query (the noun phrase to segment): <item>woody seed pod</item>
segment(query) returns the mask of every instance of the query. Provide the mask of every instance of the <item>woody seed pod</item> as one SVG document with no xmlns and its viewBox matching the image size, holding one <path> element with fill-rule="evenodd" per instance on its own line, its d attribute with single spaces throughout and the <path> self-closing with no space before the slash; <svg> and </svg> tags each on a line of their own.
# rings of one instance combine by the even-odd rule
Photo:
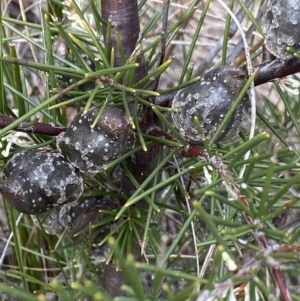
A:
<svg viewBox="0 0 300 301">
<path fill-rule="evenodd" d="M 100 109 L 93 106 L 85 115 L 82 110 L 76 115 L 69 128 L 65 133 L 61 133 L 57 138 L 57 147 L 68 160 L 83 173 L 89 173 L 93 174 L 102 172 L 107 164 L 116 159 L 134 146 L 135 138 L 135 134 L 131 127 L 125 114 L 122 110 L 112 106 L 108 106 L 103 112 L 95 127 L 91 127 Z"/>
<path fill-rule="evenodd" d="M 9 203 L 16 209 L 21 212 L 31 214 L 45 212 L 55 206 L 75 201 L 79 198 L 83 191 L 83 181 L 81 177 L 75 169 L 62 155 L 55 151 L 47 150 L 37 149 L 23 152 L 17 154 L 11 158 L 4 168 L 3 175 L 3 183 L 0 187 L 0 191 Z"/>
<path fill-rule="evenodd" d="M 291 47 L 296 51 L 300 51 L 300 33 L 299 29 L 300 19 L 300 5 L 299 0 L 269 0 L 266 5 L 266 8 L 262 25 L 262 28 L 265 35 L 265 43 L 266 47 L 272 54 L 281 59 L 288 59 L 293 58 L 292 54 L 289 54 L 286 50 L 287 45 Z"/>
<path fill-rule="evenodd" d="M 206 140 L 210 140 L 213 136 L 227 113 L 230 109 L 234 101 L 243 87 L 247 80 L 247 72 L 239 67 L 223 66 L 210 71 L 203 76 L 200 81 L 180 90 L 175 96 L 172 103 L 172 109 L 176 109 L 172 113 L 172 118 L 176 127 L 184 139 L 192 143 L 198 144 Z M 239 105 L 218 137 L 216 141 L 226 141 L 230 140 L 236 136 L 240 130 L 242 122 L 250 106 L 247 93 L 245 94 Z M 194 118 L 196 115 L 198 118 L 203 132 L 199 133 L 195 125 Z"/>
</svg>

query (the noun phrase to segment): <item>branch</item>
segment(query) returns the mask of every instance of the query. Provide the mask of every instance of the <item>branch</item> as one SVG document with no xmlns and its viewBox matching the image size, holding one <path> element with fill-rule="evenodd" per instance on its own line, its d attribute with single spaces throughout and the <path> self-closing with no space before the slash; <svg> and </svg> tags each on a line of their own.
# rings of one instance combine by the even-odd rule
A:
<svg viewBox="0 0 300 301">
<path fill-rule="evenodd" d="M 41 134 L 51 136 L 56 136 L 63 132 L 64 132 L 68 129 L 64 127 L 55 127 L 54 125 L 45 123 L 43 123 L 39 122 L 29 126 L 25 125 L 27 124 L 22 123 L 13 130 L 33 134 Z M 10 117 L 0 114 L 0 129 L 2 129 L 14 122 L 17 118 Z"/>
<path fill-rule="evenodd" d="M 257 66 L 259 70 L 254 82 L 256 87 L 278 78 L 281 78 L 300 72 L 300 60 L 295 58 L 296 59 L 284 60 L 286 61 L 279 60 L 275 60 L 263 63 Z M 67 130 L 67 128 L 61 127 L 56 127 L 50 124 L 41 123 L 37 123 L 30 127 L 25 127 L 20 124 L 15 130 L 28 133 L 38 134 L 42 134 L 50 136 L 56 136 L 63 132 Z M 172 101 L 177 92 L 171 92 L 171 93 L 163 95 L 156 97 L 155 104 L 161 106 L 167 107 L 171 106 Z M 10 117 L 0 114 L 0 129 L 4 128 L 17 119 Z"/>
<path fill-rule="evenodd" d="M 259 70 L 254 82 L 256 87 L 257 86 L 258 86 L 266 83 L 272 80 L 279 78 L 281 78 L 300 72 L 300 60 L 295 58 L 294 59 L 284 60 L 275 60 L 268 62 L 263 63 L 257 66 Z"/>
<path fill-rule="evenodd" d="M 135 49 L 139 37 L 140 31 L 139 19 L 138 10 L 138 5 L 136 0 L 124 0 L 120 1 L 112 0 L 109 1 L 105 0 L 101 0 L 102 16 L 103 18 L 111 23 L 113 28 L 112 33 L 110 37 L 104 37 L 110 41 L 110 47 L 114 48 L 115 54 L 114 60 L 116 66 L 120 66 L 124 65 L 125 61 L 131 56 Z M 146 65 L 143 61 L 143 58 L 139 58 L 140 67 L 137 68 L 135 81 L 137 82 L 144 77 L 147 73 Z M 118 37 L 121 42 L 121 50 L 117 42 Z M 104 35 L 107 34 L 105 26 L 104 28 Z"/>
<path fill-rule="evenodd" d="M 110 43 L 106 47 L 114 48 L 114 52 L 109 51 L 109 53 L 115 53 L 114 61 L 116 66 L 122 66 L 128 58 L 132 57 L 139 62 L 139 66 L 136 70 L 134 81 L 138 82 L 147 75 L 147 68 L 143 57 L 139 56 L 140 46 L 136 47 L 140 32 L 138 7 L 137 0 L 125 0 L 121 1 L 115 0 L 101 0 L 102 15 L 103 19 L 111 23 L 112 27 L 111 36 L 106 36 L 105 40 Z M 141 183 L 147 178 L 152 171 L 156 160 L 156 149 L 152 149 L 147 152 L 142 151 L 134 155 L 137 161 L 133 162 L 130 158 L 125 161 L 129 170 L 138 182 Z M 105 267 L 103 285 L 108 294 L 112 296 L 122 295 L 122 291 L 115 289 L 121 287 L 126 281 L 124 273 L 116 271 L 115 266 L 111 263 Z M 151 108 L 145 106 L 139 113 L 139 120 L 141 120 L 139 126 L 142 132 L 146 132 L 148 127 L 154 124 L 154 114 Z M 129 195 L 134 192 L 135 188 L 123 171 L 120 186 L 122 193 Z M 139 206 L 145 206 L 144 202 L 140 202 Z M 138 243 L 135 238 L 134 243 L 138 248 Z M 108 35 L 105 27 L 104 29 L 104 35 Z M 139 259 L 139 254 L 135 254 L 136 259 Z M 118 40 L 122 43 L 119 46 Z"/>
<path fill-rule="evenodd" d="M 300 72 L 300 60 L 295 58 L 288 60 L 278 60 L 280 59 L 265 62 L 255 67 L 259 69 L 256 77 L 254 81 L 255 87 L 266 83 L 278 78 L 282 78 Z M 170 107 L 173 99 L 177 92 L 171 92 L 171 93 L 158 96 L 155 100 L 155 104 L 161 106 L 166 107 Z"/>
</svg>

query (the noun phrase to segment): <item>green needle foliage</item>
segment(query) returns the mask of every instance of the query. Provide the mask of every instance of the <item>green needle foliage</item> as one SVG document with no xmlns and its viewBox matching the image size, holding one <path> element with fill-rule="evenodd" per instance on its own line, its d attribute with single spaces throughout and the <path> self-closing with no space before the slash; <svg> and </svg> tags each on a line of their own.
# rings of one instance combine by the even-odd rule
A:
<svg viewBox="0 0 300 301">
<path fill-rule="evenodd" d="M 228 142 L 215 142 L 247 90 L 261 70 L 257 68 L 248 80 L 212 139 L 196 146 L 188 143 L 173 125 L 170 106 L 158 100 L 200 80 L 193 70 L 209 57 L 208 53 L 217 43 L 210 43 L 212 24 L 211 17 L 219 7 L 214 1 L 163 1 L 169 8 L 168 28 L 160 29 L 166 12 L 152 0 L 139 1 L 139 16 L 142 27 L 136 46 L 136 52 L 126 58 L 120 35 L 112 22 L 102 19 L 100 1 L 89 0 L 81 7 L 81 1 L 50 1 L 38 11 L 41 20 L 31 20 L 29 12 L 35 13 L 33 8 L 20 7 L 20 18 L 12 17 L 9 1 L 3 1 L 0 25 L 0 133 L 1 145 L 0 164 L 1 174 L 9 158 L 23 150 L 45 148 L 56 149 L 55 137 L 69 126 L 76 113 L 83 109 L 85 113 L 94 105 L 101 107 L 93 123 L 94 128 L 107 106 L 122 107 L 138 140 L 135 147 L 106 165 L 103 172 L 95 175 L 84 175 L 84 192 L 79 201 L 100 198 L 119 201 L 119 207 L 101 209 L 104 218 L 86 224 L 70 236 L 62 231 L 57 235 L 48 234 L 44 223 L 49 214 L 38 216 L 35 224 L 29 215 L 16 212 L 3 197 L 0 210 L 0 300 L 114 300 L 122 301 L 141 300 L 299 300 L 300 272 L 299 256 L 300 246 L 300 219 L 299 126 L 300 106 L 298 77 L 294 75 L 292 81 L 276 80 L 257 89 L 256 123 L 254 136 L 249 138 L 250 114 L 246 118 L 239 136 Z M 242 22 L 245 29 L 253 25 L 254 31 L 248 40 L 254 66 L 263 49 L 257 37 L 263 35 L 257 13 L 266 1 L 248 1 L 227 1 L 233 12 L 240 10 L 245 16 Z M 232 18 L 222 10 L 221 27 L 219 52 L 209 59 L 211 65 L 206 70 L 225 63 L 233 48 Z M 154 164 L 143 181 L 138 178 L 127 162 L 141 153 L 146 156 L 153 148 L 157 150 Z M 126 283 L 116 280 L 116 287 L 121 286 L 124 295 L 110 296 L 106 288 L 106 267 L 110 265 L 125 276 Z M 147 117 L 146 111 L 161 125 L 145 132 L 144 121 Z M 135 77 L 141 64 L 139 55 L 143 55 L 148 74 L 136 81 Z M 134 189 L 130 195 L 123 193 L 121 182 L 125 176 Z M 62 55 L 52 50 L 56 41 L 69 50 Z M 242 50 L 237 57 L 240 66 L 246 65 Z M 200 134 L 203 130 L 199 118 L 195 118 L 195 126 Z M 47 132 L 47 124 L 60 131 L 53 135 Z M 122 64 L 118 65 L 113 58 L 116 52 L 120 53 Z M 167 48 L 165 56 L 161 61 L 162 42 Z M 118 49 L 110 48 L 112 33 Z M 40 133 L 36 131 L 38 125 L 45 126 Z M 199 42 L 203 48 L 203 55 L 199 49 Z M 89 218 L 90 211 L 82 219 Z"/>
</svg>

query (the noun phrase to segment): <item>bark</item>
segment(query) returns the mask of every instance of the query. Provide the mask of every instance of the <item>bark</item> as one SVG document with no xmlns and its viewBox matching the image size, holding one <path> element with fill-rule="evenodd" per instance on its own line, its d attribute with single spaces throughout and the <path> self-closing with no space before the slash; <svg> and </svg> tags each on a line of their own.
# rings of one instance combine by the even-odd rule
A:
<svg viewBox="0 0 300 301">
<path fill-rule="evenodd" d="M 22 123 L 17 127 L 13 130 L 23 132 L 30 134 L 43 134 L 49 136 L 57 136 L 62 132 L 64 132 L 68 129 L 64 127 L 57 127 L 52 124 L 49 124 L 37 122 L 37 123 L 30 125 Z M 2 129 L 14 122 L 17 118 L 15 118 L 7 116 L 0 114 L 0 129 Z"/>
<path fill-rule="evenodd" d="M 256 66 L 260 69 L 254 82 L 256 86 L 261 85 L 275 79 L 280 78 L 281 78 L 300 72 L 300 60 L 295 58 L 295 59 L 286 60 L 284 61 L 279 59 L 263 63 L 258 66 Z"/>
<path fill-rule="evenodd" d="M 114 47 L 115 53 L 115 66 L 119 66 L 123 65 L 136 49 L 136 45 L 140 32 L 138 9 L 137 0 L 124 0 L 120 1 L 112 0 L 101 0 L 102 15 L 103 19 L 111 22 L 114 27 L 110 39 L 110 48 Z M 140 184 L 146 179 L 153 169 L 156 160 L 157 148 L 153 148 L 147 152 L 136 153 L 135 158 L 129 158 L 126 163 L 130 171 Z M 120 288 L 122 284 L 127 282 L 122 272 L 117 272 L 113 264 L 106 266 L 104 273 L 104 288 L 112 297 L 122 295 Z M 140 112 L 140 122 L 139 126 L 144 133 L 158 121 L 150 108 L 144 107 Z M 121 189 L 124 194 L 129 196 L 135 189 L 132 183 L 123 172 L 121 183 Z M 138 57 L 139 67 L 136 71 L 135 78 L 136 83 L 147 74 L 147 69 L 144 61 L 142 57 Z M 122 49 L 118 48 L 116 40 L 116 34 L 118 34 L 122 44 Z M 136 260 L 140 257 L 137 251 L 135 255 Z M 138 241 L 133 242 L 139 250 Z M 147 206 L 141 201 L 138 206 Z M 104 34 L 106 34 L 106 28 L 104 28 Z"/>
<path fill-rule="evenodd" d="M 139 19 L 138 14 L 138 5 L 136 0 L 124 0 L 120 1 L 112 0 L 102 0 L 101 3 L 102 13 L 102 17 L 106 20 L 110 21 L 113 27 L 112 34 L 110 38 L 110 48 L 115 48 L 115 66 L 121 66 L 126 62 L 124 62 L 116 41 L 116 35 L 117 33 L 120 37 L 122 45 L 122 51 L 124 54 L 125 59 L 128 59 L 135 49 L 136 47 L 136 43 L 139 37 L 140 31 Z M 136 71 L 136 76 L 135 80 L 136 82 L 143 78 L 147 74 L 147 70 L 143 58 L 140 58 L 140 67 Z M 104 27 L 104 34 L 106 34 L 106 27 Z"/>
</svg>

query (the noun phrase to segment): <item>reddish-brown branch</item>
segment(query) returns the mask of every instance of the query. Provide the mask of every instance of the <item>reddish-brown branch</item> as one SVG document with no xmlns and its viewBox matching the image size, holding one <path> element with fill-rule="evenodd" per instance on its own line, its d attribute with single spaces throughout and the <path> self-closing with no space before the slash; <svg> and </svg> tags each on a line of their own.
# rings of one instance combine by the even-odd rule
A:
<svg viewBox="0 0 300 301">
<path fill-rule="evenodd" d="M 147 75 L 147 69 L 143 57 L 139 57 L 135 51 L 140 32 L 138 8 L 137 0 L 101 0 L 102 15 L 103 19 L 111 23 L 113 29 L 110 37 L 106 37 L 106 41 L 110 40 L 109 48 L 114 48 L 115 54 L 115 66 L 119 66 L 124 65 L 124 61 L 128 59 L 134 52 L 135 58 L 138 62 L 139 66 L 136 70 L 134 81 L 137 82 Z M 129 170 L 138 182 L 142 183 L 152 171 L 156 157 L 156 150 L 152 149 L 147 152 L 141 151 L 135 155 L 135 162 L 129 158 L 126 162 Z M 104 276 L 104 287 L 108 293 L 112 296 L 122 295 L 122 292 L 116 289 L 120 287 L 127 282 L 122 272 L 117 272 L 113 263 L 105 267 Z M 139 112 L 141 122 L 139 125 L 142 132 L 146 132 L 148 127 L 155 124 L 153 111 L 148 106 Z M 120 189 L 124 194 L 129 195 L 134 191 L 135 187 L 124 173 L 122 175 Z M 121 50 L 117 43 L 117 34 L 122 44 Z M 137 260 L 139 256 L 136 252 L 135 256 Z M 104 28 L 104 35 L 106 35 L 106 28 Z M 144 202 L 140 202 L 141 207 Z M 138 241 L 134 243 L 138 246 Z"/>
<path fill-rule="evenodd" d="M 112 0 L 109 1 L 105 0 L 101 0 L 102 15 L 103 19 L 111 22 L 113 28 L 112 33 L 110 39 L 110 48 L 114 48 L 115 52 L 115 65 L 120 66 L 124 65 L 123 57 L 126 60 L 131 56 L 136 47 L 136 44 L 139 37 L 140 32 L 140 28 L 138 14 L 138 5 L 136 0 L 124 0 L 120 1 Z M 146 65 L 143 63 L 143 59 L 141 56 L 139 59 L 140 66 L 136 69 L 136 82 L 143 78 L 147 73 Z M 116 39 L 116 35 L 118 35 L 121 41 L 122 45 L 122 49 L 119 49 Z M 106 35 L 106 27 L 104 27 L 104 35 Z"/>
<path fill-rule="evenodd" d="M 274 60 L 260 64 L 255 67 L 259 69 L 257 75 L 254 81 L 255 86 L 261 85 L 278 78 L 282 78 L 300 72 L 300 60 L 295 58 L 296 59 L 284 60 L 286 61 L 280 60 Z M 155 103 L 160 106 L 169 107 L 174 97 L 177 92 L 173 92 L 171 93 L 162 95 L 156 98 Z"/>
<path fill-rule="evenodd" d="M 279 60 L 275 60 L 263 63 L 263 64 L 258 65 L 259 71 L 256 77 L 254 82 L 256 87 L 257 86 L 258 86 L 266 83 L 272 80 L 279 78 L 281 78 L 300 72 L 300 60 L 295 58 L 296 59 L 284 60 L 286 61 Z"/>
<path fill-rule="evenodd" d="M 283 275 L 280 269 L 278 268 L 272 268 L 273 275 L 276 282 L 279 290 L 280 292 L 281 297 L 283 301 L 292 301 L 292 300 L 285 282 L 284 279 Z"/>
<path fill-rule="evenodd" d="M 38 134 L 42 134 L 50 136 L 56 136 L 63 132 L 64 132 L 68 129 L 64 127 L 55 127 L 55 126 L 51 124 L 41 123 L 39 122 L 29 127 L 25 127 L 21 124 L 17 127 L 14 130 L 27 133 Z M 3 115 L 0 114 L 0 129 L 2 129 L 9 125 L 17 119 L 15 118 Z"/>
</svg>

